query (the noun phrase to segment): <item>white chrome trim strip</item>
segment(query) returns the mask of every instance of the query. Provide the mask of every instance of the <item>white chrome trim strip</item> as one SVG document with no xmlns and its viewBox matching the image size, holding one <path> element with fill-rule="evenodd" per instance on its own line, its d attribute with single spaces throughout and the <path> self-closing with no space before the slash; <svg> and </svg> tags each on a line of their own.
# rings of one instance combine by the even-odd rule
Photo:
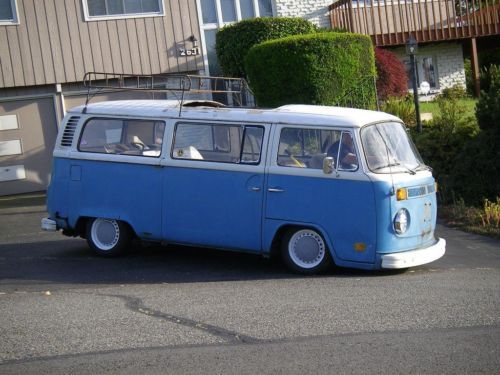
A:
<svg viewBox="0 0 500 375">
<path fill-rule="evenodd" d="M 382 262 L 381 267 L 387 269 L 396 269 L 412 267 L 432 262 L 442 257 L 445 253 L 446 243 L 445 239 L 440 238 L 437 243 L 427 248 L 390 254 L 386 254 L 381 256 Z"/>
<path fill-rule="evenodd" d="M 245 164 L 227 163 L 204 161 L 181 159 L 164 159 L 160 162 L 162 166 L 171 167 L 185 168 L 200 169 L 210 170 L 231 171 L 236 172 L 259 173 L 264 173 L 264 165 L 262 159 L 260 164 Z"/>
<path fill-rule="evenodd" d="M 94 153 L 90 153 L 80 152 L 68 150 L 59 150 L 55 149 L 53 153 L 54 157 L 64 158 L 68 158 L 74 160 L 88 160 L 93 161 L 114 162 L 118 163 L 139 164 L 156 166 L 160 166 L 160 158 L 154 157 L 139 156 L 121 155 L 106 154 Z"/>
</svg>

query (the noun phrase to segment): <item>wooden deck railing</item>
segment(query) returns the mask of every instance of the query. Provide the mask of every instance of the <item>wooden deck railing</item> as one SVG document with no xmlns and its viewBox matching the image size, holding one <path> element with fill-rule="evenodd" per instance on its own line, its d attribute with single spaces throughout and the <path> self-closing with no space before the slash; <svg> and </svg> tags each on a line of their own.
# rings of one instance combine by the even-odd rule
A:
<svg viewBox="0 0 500 375">
<path fill-rule="evenodd" d="M 427 42 L 458 39 L 500 34 L 500 0 L 339 0 L 329 6 L 331 24 L 333 28 L 341 28 L 352 32 L 370 35 L 377 46 L 404 44 L 411 33 L 420 42 Z"/>
</svg>

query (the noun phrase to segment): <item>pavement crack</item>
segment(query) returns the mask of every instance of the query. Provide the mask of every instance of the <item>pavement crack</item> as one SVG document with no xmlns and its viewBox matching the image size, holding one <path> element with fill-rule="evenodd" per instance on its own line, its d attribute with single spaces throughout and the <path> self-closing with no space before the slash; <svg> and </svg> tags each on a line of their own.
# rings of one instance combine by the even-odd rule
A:
<svg viewBox="0 0 500 375">
<path fill-rule="evenodd" d="M 257 338 L 245 335 L 213 325 L 187 318 L 167 313 L 147 307 L 140 298 L 122 295 L 110 294 L 99 294 L 102 296 L 117 298 L 125 302 L 125 307 L 134 312 L 139 313 L 154 318 L 163 320 L 190 328 L 196 329 L 209 334 L 223 339 L 231 343 L 245 343 L 252 344 L 260 342 L 261 340 Z"/>
</svg>

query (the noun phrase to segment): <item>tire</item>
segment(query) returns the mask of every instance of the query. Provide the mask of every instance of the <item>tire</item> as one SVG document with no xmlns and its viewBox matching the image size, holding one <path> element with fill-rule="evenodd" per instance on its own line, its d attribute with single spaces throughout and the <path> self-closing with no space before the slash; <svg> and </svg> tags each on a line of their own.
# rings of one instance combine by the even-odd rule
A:
<svg viewBox="0 0 500 375">
<path fill-rule="evenodd" d="M 328 268 L 332 264 L 328 248 L 322 236 L 315 230 L 307 228 L 295 229 L 288 230 L 283 238 L 281 245 L 281 251 L 284 262 L 289 269 L 294 272 L 309 275 L 320 273 Z"/>
<path fill-rule="evenodd" d="M 122 255 L 127 249 L 131 242 L 132 237 L 130 229 L 127 224 L 113 219 L 93 218 L 87 223 L 86 232 L 86 236 L 89 247 L 100 256 L 111 257 Z"/>
</svg>

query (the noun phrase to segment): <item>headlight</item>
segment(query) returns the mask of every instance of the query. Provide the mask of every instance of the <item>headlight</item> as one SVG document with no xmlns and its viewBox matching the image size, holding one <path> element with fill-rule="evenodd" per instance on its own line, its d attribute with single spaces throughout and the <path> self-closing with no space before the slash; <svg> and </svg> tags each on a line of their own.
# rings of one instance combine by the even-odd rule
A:
<svg viewBox="0 0 500 375">
<path fill-rule="evenodd" d="M 404 234 L 407 230 L 410 224 L 410 215 L 407 209 L 401 208 L 397 213 L 394 219 L 394 228 L 396 233 L 399 234 Z"/>
</svg>

